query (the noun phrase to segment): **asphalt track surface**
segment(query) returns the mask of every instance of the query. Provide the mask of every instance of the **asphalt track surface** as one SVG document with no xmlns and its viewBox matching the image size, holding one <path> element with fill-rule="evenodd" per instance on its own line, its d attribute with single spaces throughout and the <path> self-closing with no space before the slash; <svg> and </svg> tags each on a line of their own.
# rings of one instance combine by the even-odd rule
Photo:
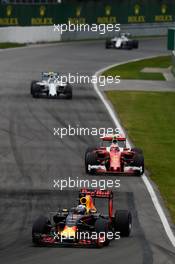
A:
<svg viewBox="0 0 175 264">
<path fill-rule="evenodd" d="M 89 42 L 65 43 L 10 50 L 0 52 L 0 171 L 0 262 L 9 264 L 56 263 L 89 263 L 150 264 L 168 264 L 175 263 L 175 252 L 166 235 L 157 213 L 154 208 L 148 193 L 141 179 L 137 178 L 121 177 L 121 187 L 114 190 L 114 207 L 131 210 L 133 215 L 133 228 L 131 237 L 113 241 L 109 247 L 100 249 L 52 248 L 40 248 L 32 246 L 31 237 L 31 231 L 33 220 L 39 215 L 48 211 L 56 210 L 59 206 L 70 207 L 75 204 L 77 197 L 77 190 L 65 190 L 60 192 L 58 188 L 54 188 L 53 180 L 72 178 L 85 179 L 89 178 L 84 172 L 84 152 L 87 146 L 96 144 L 97 136 L 79 136 L 62 138 L 53 135 L 53 128 L 72 126 L 105 128 L 114 126 L 102 103 L 91 85 L 75 85 L 73 100 L 57 100 L 35 99 L 31 98 L 29 91 L 31 79 L 37 79 L 42 71 L 59 71 L 63 73 L 76 73 L 92 75 L 98 70 L 111 64 L 141 57 L 159 55 L 166 53 L 166 39 L 156 39 L 152 40 L 142 40 L 139 49 L 134 51 L 114 50 L 105 50 L 103 42 Z M 102 205 L 100 210 L 104 209 Z"/>
</svg>

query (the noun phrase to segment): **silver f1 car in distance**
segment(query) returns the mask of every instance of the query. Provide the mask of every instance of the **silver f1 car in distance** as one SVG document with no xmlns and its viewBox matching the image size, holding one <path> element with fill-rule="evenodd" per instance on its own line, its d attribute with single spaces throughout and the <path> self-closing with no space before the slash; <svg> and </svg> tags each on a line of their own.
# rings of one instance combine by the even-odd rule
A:
<svg viewBox="0 0 175 264">
<path fill-rule="evenodd" d="M 43 71 L 41 81 L 32 81 L 31 84 L 31 95 L 35 98 L 43 97 L 54 98 L 62 97 L 68 99 L 72 99 L 72 86 L 67 82 L 63 82 L 60 77 L 59 73 L 51 72 L 48 73 Z"/>
<path fill-rule="evenodd" d="M 135 40 L 131 38 L 131 34 L 129 33 L 120 33 L 119 36 L 113 37 L 115 38 L 108 39 L 107 38 L 106 43 L 105 45 L 106 49 L 114 48 L 117 49 L 137 49 L 139 47 L 139 43 L 138 40 Z"/>
</svg>

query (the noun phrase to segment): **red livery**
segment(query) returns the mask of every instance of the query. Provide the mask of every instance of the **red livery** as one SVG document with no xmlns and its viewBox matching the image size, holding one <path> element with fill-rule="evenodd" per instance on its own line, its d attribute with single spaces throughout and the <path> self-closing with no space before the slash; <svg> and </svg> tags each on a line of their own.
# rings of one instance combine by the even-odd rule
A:
<svg viewBox="0 0 175 264">
<path fill-rule="evenodd" d="M 94 147 L 90 147 L 86 150 L 85 157 L 85 165 L 86 173 L 91 174 L 107 174 L 130 175 L 142 175 L 144 172 L 144 159 L 142 150 L 137 148 L 128 148 L 126 145 L 126 138 L 120 134 L 115 135 L 107 135 L 101 138 L 102 142 L 100 146 Z"/>
</svg>

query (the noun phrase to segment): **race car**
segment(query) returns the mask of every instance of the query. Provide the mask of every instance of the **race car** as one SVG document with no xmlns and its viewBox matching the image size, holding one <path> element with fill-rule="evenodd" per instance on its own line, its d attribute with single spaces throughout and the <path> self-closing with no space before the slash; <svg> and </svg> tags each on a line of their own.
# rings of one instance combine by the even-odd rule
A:
<svg viewBox="0 0 175 264">
<path fill-rule="evenodd" d="M 110 38 L 112 39 L 107 39 L 105 45 L 106 49 L 114 48 L 117 49 L 137 49 L 139 47 L 139 43 L 138 40 L 131 39 L 131 35 L 128 33 L 120 33 L 118 37 Z"/>
<path fill-rule="evenodd" d="M 78 201 L 78 205 L 70 209 L 60 209 L 56 212 L 49 215 L 49 217 L 43 216 L 38 217 L 33 224 L 32 231 L 32 238 L 34 245 L 55 245 L 59 246 L 63 245 L 74 246 L 101 247 L 109 245 L 110 241 L 122 237 L 128 237 L 130 234 L 132 226 L 132 217 L 131 213 L 127 210 L 117 210 L 113 215 L 113 192 L 109 190 L 81 189 L 79 193 Z M 96 207 L 97 200 L 102 198 L 108 200 L 108 214 L 103 214 L 98 211 Z"/>
<path fill-rule="evenodd" d="M 72 87 L 69 83 L 63 82 L 62 81 L 60 77 L 59 73 L 51 72 L 48 73 L 43 71 L 42 76 L 40 81 L 32 81 L 31 84 L 31 95 L 35 98 L 42 97 L 57 98 L 62 96 L 63 97 L 68 99 L 72 99 Z"/>
<path fill-rule="evenodd" d="M 85 167 L 86 173 L 91 174 L 111 174 L 141 176 L 144 172 L 144 158 L 142 150 L 138 148 L 128 148 L 126 144 L 126 140 L 125 136 L 119 133 L 115 135 L 106 135 L 101 137 L 102 143 L 98 146 L 88 147 L 85 153 Z"/>
</svg>

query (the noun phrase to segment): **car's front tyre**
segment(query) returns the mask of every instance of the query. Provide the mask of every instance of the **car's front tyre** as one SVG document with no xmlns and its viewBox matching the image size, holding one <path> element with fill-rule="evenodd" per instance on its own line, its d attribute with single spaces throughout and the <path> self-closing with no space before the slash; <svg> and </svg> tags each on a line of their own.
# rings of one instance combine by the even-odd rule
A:
<svg viewBox="0 0 175 264">
<path fill-rule="evenodd" d="M 32 240 L 34 244 L 39 244 L 40 236 L 41 235 L 45 234 L 49 234 L 51 228 L 51 224 L 49 218 L 44 216 L 41 216 L 37 218 L 33 224 L 32 231 Z"/>
</svg>

